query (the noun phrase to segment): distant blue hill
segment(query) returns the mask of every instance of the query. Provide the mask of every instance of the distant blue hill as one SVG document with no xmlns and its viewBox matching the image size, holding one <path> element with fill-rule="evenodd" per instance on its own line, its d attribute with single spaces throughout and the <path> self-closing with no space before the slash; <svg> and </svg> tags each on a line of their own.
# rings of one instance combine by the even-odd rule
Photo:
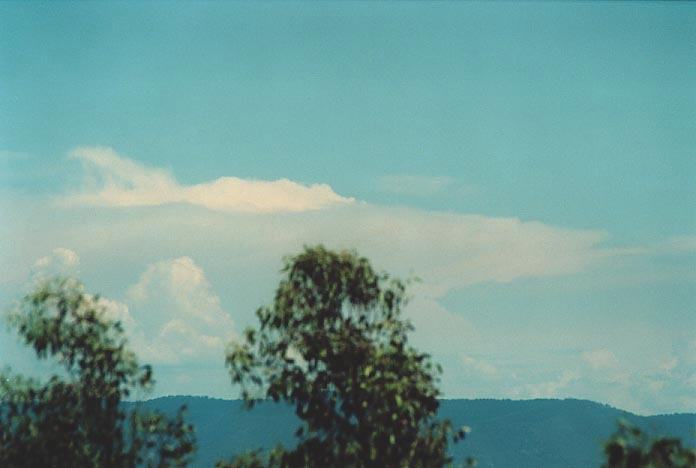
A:
<svg viewBox="0 0 696 468">
<path fill-rule="evenodd" d="M 598 467 L 602 460 L 601 446 L 603 441 L 615 431 L 617 420 L 621 418 L 628 420 L 652 434 L 677 436 L 690 446 L 696 445 L 696 414 L 677 414 L 642 417 L 591 401 L 569 399 L 563 400 L 542 399 L 534 400 L 457 400 L 442 400 L 440 416 L 452 420 L 454 424 L 471 426 L 472 431 L 464 441 L 454 446 L 452 452 L 456 460 L 462 460 L 469 456 L 475 457 L 480 467 L 540 468 L 545 467 L 574 468 Z M 272 447 L 279 442 L 291 447 L 295 442 L 292 435 L 299 424 L 291 408 L 280 404 L 264 403 L 247 412 L 239 400 L 223 400 L 201 397 L 175 396 L 153 399 L 139 404 L 145 407 L 174 413 L 182 403 L 188 406 L 188 420 L 195 424 L 199 445 L 194 467 L 212 467 L 217 460 L 251 449 Z"/>
</svg>

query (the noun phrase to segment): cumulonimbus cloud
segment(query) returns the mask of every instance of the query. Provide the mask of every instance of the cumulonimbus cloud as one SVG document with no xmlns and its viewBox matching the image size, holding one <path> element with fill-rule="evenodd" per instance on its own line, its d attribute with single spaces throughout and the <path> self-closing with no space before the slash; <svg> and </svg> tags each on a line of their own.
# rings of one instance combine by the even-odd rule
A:
<svg viewBox="0 0 696 468">
<path fill-rule="evenodd" d="M 108 147 L 79 147 L 70 154 L 71 158 L 81 161 L 88 175 L 81 191 L 62 198 L 62 202 L 69 205 L 113 206 L 118 207 L 149 206 L 177 203 L 187 203 L 218 211 L 260 213 L 311 211 L 331 206 L 353 203 L 354 199 L 337 195 L 328 184 L 305 185 L 286 179 L 272 181 L 226 177 L 194 185 L 181 185 L 168 171 L 147 167 L 120 155 Z"/>
<path fill-rule="evenodd" d="M 215 362 L 223 356 L 225 344 L 237 337 L 234 322 L 231 317 L 222 307 L 219 298 L 212 289 L 202 269 L 189 257 L 180 257 L 175 259 L 163 260 L 149 265 L 136 284 L 129 289 L 126 300 L 130 307 L 130 312 L 136 326 L 130 330 L 134 344 L 146 360 L 156 363 L 168 363 L 195 362 L 202 359 Z"/>
</svg>

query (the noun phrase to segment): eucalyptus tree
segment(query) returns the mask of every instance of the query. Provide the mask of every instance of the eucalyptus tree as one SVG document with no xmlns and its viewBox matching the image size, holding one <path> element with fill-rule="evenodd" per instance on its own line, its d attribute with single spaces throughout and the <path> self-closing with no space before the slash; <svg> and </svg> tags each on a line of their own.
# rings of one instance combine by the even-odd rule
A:
<svg viewBox="0 0 696 468">
<path fill-rule="evenodd" d="M 183 419 L 183 407 L 173 419 L 160 413 L 127 410 L 122 402 L 135 393 L 149 390 L 154 383 L 151 367 L 139 365 L 135 354 L 129 349 L 121 324 L 110 316 L 104 302 L 84 291 L 84 287 L 76 280 L 56 278 L 44 281 L 9 314 L 9 322 L 19 333 L 24 342 L 33 348 L 39 360 L 53 359 L 63 369 L 43 382 L 4 372 L 0 379 L 0 467 L 54 467 L 65 466 L 94 467 L 183 466 L 189 461 L 195 449 L 194 428 Z"/>
<path fill-rule="evenodd" d="M 696 468 L 696 450 L 692 447 L 686 447 L 679 438 L 671 437 L 660 437 L 652 439 L 642 430 L 624 421 L 620 421 L 618 429 L 604 444 L 605 463 L 602 468 Z"/>
<path fill-rule="evenodd" d="M 233 383 L 241 386 L 244 399 L 250 409 L 259 400 L 281 401 L 292 405 L 302 423 L 295 433 L 298 441 L 294 448 L 277 447 L 268 453 L 252 452 L 218 465 L 239 467 L 274 466 L 430 467 L 447 465 L 451 460 L 447 450 L 449 441 L 464 438 L 465 428 L 455 431 L 450 422 L 437 420 L 440 366 L 409 344 L 408 336 L 414 327 L 400 314 L 407 300 L 405 282 L 375 271 L 368 260 L 352 251 L 335 252 L 320 246 L 306 248 L 299 254 L 285 259 L 283 274 L 272 304 L 257 310 L 258 328 L 247 329 L 243 341 L 232 343 L 226 359 Z"/>
</svg>

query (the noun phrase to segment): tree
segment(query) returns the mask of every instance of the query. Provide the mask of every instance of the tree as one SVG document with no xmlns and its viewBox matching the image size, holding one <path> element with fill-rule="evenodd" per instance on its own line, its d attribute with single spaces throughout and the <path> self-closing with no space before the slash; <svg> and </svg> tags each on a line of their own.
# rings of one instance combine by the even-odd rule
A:
<svg viewBox="0 0 696 468">
<path fill-rule="evenodd" d="M 265 455 L 259 452 L 246 454 L 223 466 L 241 467 L 278 466 L 428 467 L 445 465 L 451 461 L 447 449 L 450 438 L 456 441 L 464 437 L 464 430 L 454 431 L 450 422 L 436 420 L 440 367 L 432 363 L 429 356 L 409 346 L 407 337 L 413 326 L 400 315 L 406 299 L 404 282 L 374 271 L 367 259 L 346 251 L 337 253 L 318 246 L 304 249 L 299 255 L 285 259 L 285 278 L 280 282 L 272 305 L 258 309 L 259 328 L 246 330 L 244 342 L 232 344 L 226 359 L 233 383 L 241 385 L 243 398 L 250 408 L 260 399 L 289 402 L 303 424 L 296 432 L 299 444 L 291 451 L 280 446 Z"/>
<path fill-rule="evenodd" d="M 40 359 L 53 358 L 65 369 L 60 375 L 54 375 L 44 383 L 18 376 L 0 375 L 0 467 L 45 467 L 72 466 L 89 467 L 184 466 L 195 449 L 195 440 L 191 426 L 183 420 L 183 407 L 174 419 L 161 414 L 126 410 L 122 402 L 134 391 L 147 391 L 154 383 L 150 366 L 139 366 L 134 353 L 128 349 L 121 324 L 109 317 L 103 301 L 86 293 L 78 281 L 67 279 L 52 279 L 44 282 L 32 293 L 27 296 L 9 316 L 10 324 L 16 328 L 26 344 L 32 346 Z"/>
<path fill-rule="evenodd" d="M 604 444 L 604 451 L 606 458 L 606 462 L 602 467 L 607 468 L 691 468 L 696 467 L 696 450 L 684 447 L 680 439 L 667 437 L 657 438 L 651 441 L 640 429 L 624 421 L 620 421 L 618 431 Z"/>
</svg>

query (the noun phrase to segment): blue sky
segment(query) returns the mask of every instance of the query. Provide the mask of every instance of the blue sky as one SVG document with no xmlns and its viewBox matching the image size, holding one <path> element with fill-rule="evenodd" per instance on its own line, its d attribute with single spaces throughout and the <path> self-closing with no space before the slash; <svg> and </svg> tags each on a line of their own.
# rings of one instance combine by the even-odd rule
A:
<svg viewBox="0 0 696 468">
<path fill-rule="evenodd" d="M 105 306 L 124 321 L 143 359 L 155 363 L 159 392 L 236 396 L 222 365 L 222 347 L 253 322 L 254 308 L 271 300 L 282 256 L 313 242 L 358 249 L 383 270 L 421 277 L 406 313 L 416 325 L 415 342 L 443 364 L 446 397 L 584 397 L 643 413 L 696 411 L 696 65 L 696 6 L 686 3 L 289 3 L 31 3 L 0 3 L 0 300 L 9 305 L 39 276 L 51 271 L 73 274 L 110 300 Z M 21 371 L 35 368 L 11 335 L 1 335 L 0 358 Z"/>
</svg>

